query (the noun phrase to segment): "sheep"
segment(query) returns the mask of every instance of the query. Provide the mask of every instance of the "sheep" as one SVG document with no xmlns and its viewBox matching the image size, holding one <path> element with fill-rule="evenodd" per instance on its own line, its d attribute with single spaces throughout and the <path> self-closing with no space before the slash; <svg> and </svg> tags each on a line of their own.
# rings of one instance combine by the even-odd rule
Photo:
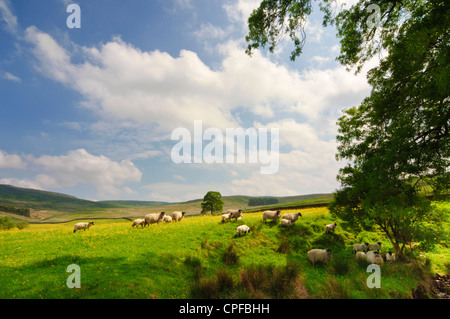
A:
<svg viewBox="0 0 450 319">
<path fill-rule="evenodd" d="M 222 217 L 221 223 L 225 223 L 226 221 L 230 220 L 230 213 L 225 213 L 227 214 L 223 214 Z"/>
<path fill-rule="evenodd" d="M 368 250 L 368 245 L 370 244 L 366 243 L 363 243 L 365 244 L 354 244 L 353 249 L 353 253 L 355 253 L 359 250 L 363 250 L 365 252 L 369 251 Z"/>
<path fill-rule="evenodd" d="M 337 225 L 335 222 L 334 224 L 330 224 L 326 225 L 326 230 L 325 232 L 327 233 L 334 232 L 335 229 Z"/>
<path fill-rule="evenodd" d="M 227 210 L 228 215 L 229 213 L 229 218 L 230 220 L 234 218 L 235 220 L 236 221 L 242 217 L 243 211 L 240 209 L 236 210 Z"/>
<path fill-rule="evenodd" d="M 132 227 L 139 226 L 139 225 L 143 227 L 145 226 L 145 219 L 135 219 L 132 224 Z"/>
<path fill-rule="evenodd" d="M 368 246 L 368 250 L 373 251 L 377 250 L 381 250 L 381 242 L 379 242 L 375 244 L 369 243 Z"/>
<path fill-rule="evenodd" d="M 369 263 L 374 264 L 383 264 L 383 259 L 380 255 L 378 250 L 376 251 L 368 251 L 366 254 L 366 259 Z"/>
<path fill-rule="evenodd" d="M 78 223 L 74 225 L 74 228 L 73 233 L 74 233 L 78 230 L 83 229 L 85 231 L 87 228 L 89 231 L 90 226 L 94 225 L 94 223 L 95 222 L 91 221 L 87 223 Z"/>
<path fill-rule="evenodd" d="M 155 223 L 159 223 L 164 218 L 165 212 L 160 212 L 162 213 L 155 213 L 147 214 L 145 217 L 145 222 L 144 226 Z"/>
<path fill-rule="evenodd" d="M 332 252 L 330 249 L 312 249 L 307 252 L 307 257 L 311 264 L 314 266 L 316 262 L 320 262 L 326 264 L 331 260 L 332 254 L 331 256 Z"/>
<path fill-rule="evenodd" d="M 298 217 L 302 217 L 301 213 L 299 212 L 295 213 L 289 213 L 285 214 L 282 216 L 282 220 L 288 220 L 292 222 L 293 223 L 297 221 L 298 219 Z"/>
<path fill-rule="evenodd" d="M 236 237 L 241 235 L 242 234 L 246 234 L 252 230 L 246 225 L 241 225 L 237 227 L 236 232 Z"/>
<path fill-rule="evenodd" d="M 281 226 L 285 227 L 289 227 L 293 225 L 293 222 L 291 220 L 285 219 L 281 219 Z"/>
<path fill-rule="evenodd" d="M 386 262 L 392 262 L 396 260 L 395 254 L 390 251 L 387 253 L 386 254 L 385 259 L 386 257 Z"/>
<path fill-rule="evenodd" d="M 279 210 L 275 211 L 267 210 L 263 212 L 263 220 L 265 223 L 267 219 L 269 219 L 276 220 L 281 218 L 281 212 Z"/>
<path fill-rule="evenodd" d="M 164 215 L 163 220 L 164 222 L 171 223 L 172 221 L 172 217 L 168 215 Z"/>
<path fill-rule="evenodd" d="M 184 218 L 185 214 L 185 212 L 177 211 L 176 211 L 172 213 L 172 220 L 175 221 L 180 221 Z"/>
</svg>

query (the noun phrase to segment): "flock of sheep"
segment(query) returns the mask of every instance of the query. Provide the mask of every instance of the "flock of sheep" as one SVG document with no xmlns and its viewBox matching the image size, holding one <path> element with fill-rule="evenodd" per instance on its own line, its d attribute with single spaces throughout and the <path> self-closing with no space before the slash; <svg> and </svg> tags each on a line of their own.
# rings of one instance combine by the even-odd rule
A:
<svg viewBox="0 0 450 319">
<path fill-rule="evenodd" d="M 353 245 L 353 252 L 358 260 L 365 260 L 370 263 L 375 264 L 381 264 L 385 261 L 395 261 L 395 254 L 390 251 L 383 256 L 380 254 L 381 246 L 381 241 L 375 244 L 367 243 Z M 180 221 L 185 217 L 185 212 L 176 211 L 170 216 L 165 214 L 165 212 L 148 214 L 142 219 L 135 219 L 132 223 L 131 227 L 136 227 L 140 226 L 143 228 L 148 225 L 155 223 L 164 222 Z M 281 227 L 290 227 L 302 216 L 300 212 L 294 213 L 287 213 L 282 216 L 280 211 L 265 210 L 262 217 L 265 223 L 269 220 L 275 221 L 281 218 Z M 326 264 L 332 259 L 332 251 L 329 249 L 312 249 L 307 252 L 307 258 L 313 266 L 318 262 Z M 240 220 L 243 214 L 242 209 L 228 209 L 222 216 L 221 223 L 233 220 Z M 252 230 L 246 225 L 239 225 L 236 230 L 236 237 L 249 233 Z M 88 223 L 78 223 L 74 225 L 74 233 L 81 229 L 85 230 L 94 224 L 93 220 Z M 325 225 L 325 233 L 334 232 L 337 223 Z"/>
</svg>

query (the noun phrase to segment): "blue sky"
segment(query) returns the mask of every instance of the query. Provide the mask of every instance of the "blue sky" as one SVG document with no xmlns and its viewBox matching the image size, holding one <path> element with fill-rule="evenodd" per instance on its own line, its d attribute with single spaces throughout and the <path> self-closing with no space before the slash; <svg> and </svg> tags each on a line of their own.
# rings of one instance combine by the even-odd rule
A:
<svg viewBox="0 0 450 319">
<path fill-rule="evenodd" d="M 71 29 L 66 26 L 68 0 L 0 0 L 0 183 L 60 192 L 91 200 L 120 199 L 178 201 L 200 198 L 212 189 L 227 195 L 279 196 L 331 192 L 338 187 L 336 176 L 343 163 L 335 161 L 337 128 L 336 122 L 343 109 L 359 104 L 370 92 L 364 71 L 357 75 L 346 70 L 335 61 L 339 48 L 334 29 L 321 27 L 321 13 L 316 7 L 306 25 L 307 37 L 303 55 L 294 62 L 289 60 L 291 45 L 288 40 L 281 43 L 274 54 L 258 50 L 251 58 L 245 54 L 246 19 L 259 2 L 254 0 L 129 0 L 92 0 L 75 2 L 81 8 L 81 29 Z M 170 153 L 177 141 L 171 140 L 171 133 L 177 128 L 185 128 L 193 132 L 194 120 L 201 120 L 204 128 L 216 128 L 224 132 L 228 128 L 279 128 L 279 169 L 274 175 L 260 174 L 261 163 L 223 163 L 175 164 Z"/>
</svg>

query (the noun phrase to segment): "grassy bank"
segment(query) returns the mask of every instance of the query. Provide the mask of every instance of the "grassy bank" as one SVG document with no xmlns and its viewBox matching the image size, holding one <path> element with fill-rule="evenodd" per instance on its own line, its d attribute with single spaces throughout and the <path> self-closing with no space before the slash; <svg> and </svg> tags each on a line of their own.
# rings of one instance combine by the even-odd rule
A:
<svg viewBox="0 0 450 319">
<path fill-rule="evenodd" d="M 410 298 L 412 290 L 417 288 L 418 284 L 425 285 L 430 274 L 436 271 L 443 273 L 448 272 L 449 254 L 447 243 L 438 246 L 431 252 L 411 258 L 409 263 L 403 262 L 383 265 L 381 269 L 381 289 L 369 289 L 366 284 L 368 274 L 364 265 L 357 264 L 351 252 L 352 243 L 368 241 L 373 242 L 382 241 L 384 253 L 390 248 L 390 244 L 380 232 L 366 232 L 354 235 L 341 228 L 339 221 L 335 234 L 324 234 L 325 225 L 334 222 L 326 208 L 302 209 L 303 216 L 292 228 L 284 229 L 277 223 L 262 223 L 261 212 L 245 214 L 241 221 L 220 224 L 220 216 L 190 216 L 177 223 L 153 225 L 145 229 L 133 229 L 130 222 L 119 220 L 100 220 L 88 231 L 72 232 L 75 222 L 52 225 L 31 225 L 25 229 L 0 232 L 0 298 L 240 298 Z M 325 266 L 312 267 L 306 259 L 306 252 L 312 248 L 331 248 L 334 256 L 332 262 Z M 81 270 L 81 289 L 70 289 L 65 285 L 69 274 L 65 271 L 70 264 L 78 264 Z M 235 237 L 236 226 L 245 223 L 254 230 L 247 236 Z"/>
</svg>

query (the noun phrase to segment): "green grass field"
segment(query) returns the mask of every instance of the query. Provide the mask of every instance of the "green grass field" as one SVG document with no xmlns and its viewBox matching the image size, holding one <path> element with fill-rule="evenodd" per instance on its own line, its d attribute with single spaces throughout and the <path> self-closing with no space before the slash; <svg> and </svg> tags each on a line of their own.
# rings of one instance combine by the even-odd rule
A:
<svg viewBox="0 0 450 319">
<path fill-rule="evenodd" d="M 429 277 L 437 271 L 442 274 L 448 273 L 450 258 L 448 242 L 440 244 L 431 252 L 411 257 L 409 262 L 399 262 L 381 265 L 381 288 L 367 288 L 366 281 L 369 273 L 355 261 L 351 251 L 352 243 L 383 241 L 383 252 L 387 252 L 391 245 L 380 232 L 366 232 L 354 235 L 341 228 L 339 222 L 335 234 L 325 234 L 324 228 L 326 224 L 334 222 L 326 208 L 301 209 L 303 216 L 293 227 L 284 230 L 279 223 L 262 223 L 262 212 L 246 213 L 240 221 L 220 224 L 220 216 L 190 216 L 177 223 L 165 224 L 154 224 L 144 229 L 131 228 L 131 222 L 120 220 L 97 220 L 90 230 L 73 233 L 74 222 L 52 225 L 32 225 L 22 230 L 0 231 L 0 298 L 42 298 L 46 299 L 73 298 L 247 298 L 410 298 L 412 291 L 420 284 L 425 286 Z M 307 260 L 306 253 L 310 248 L 331 248 L 334 258 L 328 265 L 312 267 Z M 81 272 L 81 288 L 70 289 L 65 285 L 70 274 L 66 270 L 70 264 L 79 265 Z M 235 237 L 235 228 L 241 224 L 247 224 L 254 231 L 245 236 Z M 439 204 L 449 210 L 450 204 Z"/>
</svg>

